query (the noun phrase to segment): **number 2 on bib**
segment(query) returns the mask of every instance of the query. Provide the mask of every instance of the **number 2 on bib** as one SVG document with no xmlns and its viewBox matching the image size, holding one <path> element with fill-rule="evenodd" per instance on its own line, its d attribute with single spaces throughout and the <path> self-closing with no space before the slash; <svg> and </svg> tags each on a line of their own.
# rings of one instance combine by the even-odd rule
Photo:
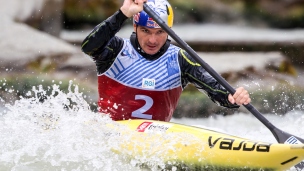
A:
<svg viewBox="0 0 304 171">
<path fill-rule="evenodd" d="M 135 100 L 143 100 L 145 101 L 145 105 L 138 109 L 132 112 L 131 116 L 133 117 L 147 119 L 152 119 L 152 114 L 143 114 L 147 111 L 152 107 L 153 103 L 153 99 L 151 97 L 143 95 L 136 95 L 135 98 Z"/>
</svg>

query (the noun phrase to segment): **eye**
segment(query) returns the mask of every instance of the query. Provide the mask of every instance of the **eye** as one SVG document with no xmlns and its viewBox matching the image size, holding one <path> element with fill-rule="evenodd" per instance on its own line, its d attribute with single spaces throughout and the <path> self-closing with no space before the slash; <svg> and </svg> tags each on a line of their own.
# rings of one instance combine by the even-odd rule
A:
<svg viewBox="0 0 304 171">
<path fill-rule="evenodd" d="M 166 32 L 164 30 L 160 30 L 156 33 L 158 34 L 162 34 Z"/>
<path fill-rule="evenodd" d="M 149 30 L 145 29 L 141 29 L 143 33 L 144 32 L 145 33 L 149 33 Z"/>
</svg>

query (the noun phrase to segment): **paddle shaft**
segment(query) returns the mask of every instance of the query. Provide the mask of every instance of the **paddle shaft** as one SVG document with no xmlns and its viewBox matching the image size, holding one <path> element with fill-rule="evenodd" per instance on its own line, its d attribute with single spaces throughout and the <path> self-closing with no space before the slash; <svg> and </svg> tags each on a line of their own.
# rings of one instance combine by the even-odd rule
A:
<svg viewBox="0 0 304 171">
<path fill-rule="evenodd" d="M 173 38 L 180 46 L 182 48 L 192 57 L 212 76 L 230 93 L 233 94 L 235 93 L 235 89 L 222 77 L 212 68 L 200 57 L 197 54 L 187 43 L 180 38 L 175 33 L 149 6 L 145 3 L 144 4 L 144 10 L 149 16 L 153 18 L 155 22 Z M 276 139 L 279 143 L 285 143 L 285 141 L 293 135 L 290 134 L 282 131 L 277 128 L 264 117 L 255 107 L 250 104 L 246 104 L 248 105 L 242 105 L 249 111 L 259 120 L 272 132 Z M 295 137 L 303 143 L 304 143 L 304 139 L 294 136 Z"/>
<path fill-rule="evenodd" d="M 194 50 L 184 41 L 180 38 L 175 33 L 146 3 L 144 3 L 144 11 L 156 21 L 158 25 L 168 33 L 180 46 L 182 48 L 191 56 L 212 76 L 229 92 L 233 95 L 235 93 L 235 89 L 222 77 L 201 58 L 200 58 Z M 242 105 L 249 111 L 259 120 L 270 130 L 278 142 L 281 143 L 293 144 L 298 143 L 304 143 L 304 139 L 302 139 L 296 136 L 294 136 L 288 133 L 284 132 L 277 128 L 264 117 L 253 105 L 249 104 L 245 105 Z M 303 161 L 301 162 L 295 166 L 296 169 L 300 171 L 304 168 L 304 163 Z"/>
</svg>

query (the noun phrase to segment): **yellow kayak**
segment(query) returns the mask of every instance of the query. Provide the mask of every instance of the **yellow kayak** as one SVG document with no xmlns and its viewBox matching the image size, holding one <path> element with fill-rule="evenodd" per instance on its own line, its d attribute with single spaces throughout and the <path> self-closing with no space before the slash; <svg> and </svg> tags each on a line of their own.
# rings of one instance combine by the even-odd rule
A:
<svg viewBox="0 0 304 171">
<path fill-rule="evenodd" d="M 131 129 L 126 129 L 121 134 L 129 135 L 129 139 L 123 139 L 118 147 L 114 150 L 130 158 L 145 159 L 141 161 L 148 162 L 150 157 L 156 158 L 165 162 L 165 169 L 184 170 L 281 170 L 286 170 L 300 162 L 304 159 L 304 144 L 284 144 L 261 142 L 242 138 L 206 129 L 168 122 L 155 121 L 149 120 L 126 120 L 117 122 L 124 125 Z"/>
</svg>

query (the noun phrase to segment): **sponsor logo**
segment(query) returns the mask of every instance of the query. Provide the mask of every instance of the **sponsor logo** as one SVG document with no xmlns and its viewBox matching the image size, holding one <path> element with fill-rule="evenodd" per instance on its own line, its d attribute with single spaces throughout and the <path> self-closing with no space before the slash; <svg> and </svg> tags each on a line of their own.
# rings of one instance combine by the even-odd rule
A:
<svg viewBox="0 0 304 171">
<path fill-rule="evenodd" d="M 145 130 L 149 125 L 153 123 L 154 122 L 144 122 L 140 124 L 137 129 L 138 132 L 145 132 Z"/>
<path fill-rule="evenodd" d="M 171 69 L 178 69 L 178 63 L 175 61 L 170 61 L 171 62 L 168 62 L 170 70 Z"/>
<path fill-rule="evenodd" d="M 212 148 L 216 146 L 218 146 L 219 149 L 225 150 L 244 151 L 248 151 L 265 152 L 269 152 L 271 144 L 262 143 L 247 141 L 235 142 L 235 139 L 227 138 L 223 138 L 221 137 L 216 139 L 211 136 L 209 136 L 208 143 L 209 143 L 209 147 Z"/>
<path fill-rule="evenodd" d="M 157 28 L 161 28 L 160 27 L 156 22 L 152 20 L 148 20 L 146 24 L 147 27 Z"/>
<path fill-rule="evenodd" d="M 140 13 L 138 13 L 134 15 L 134 21 L 138 23 L 139 21 Z"/>
<path fill-rule="evenodd" d="M 142 83 L 142 87 L 145 88 L 151 89 L 155 89 L 155 79 L 151 79 L 143 78 Z"/>
<path fill-rule="evenodd" d="M 302 144 L 296 137 L 292 136 L 288 138 L 284 143 L 285 144 Z"/>
<path fill-rule="evenodd" d="M 137 128 L 137 131 L 140 132 L 165 132 L 173 125 L 167 124 L 162 124 L 151 122 L 145 122 L 141 123 Z"/>
</svg>

